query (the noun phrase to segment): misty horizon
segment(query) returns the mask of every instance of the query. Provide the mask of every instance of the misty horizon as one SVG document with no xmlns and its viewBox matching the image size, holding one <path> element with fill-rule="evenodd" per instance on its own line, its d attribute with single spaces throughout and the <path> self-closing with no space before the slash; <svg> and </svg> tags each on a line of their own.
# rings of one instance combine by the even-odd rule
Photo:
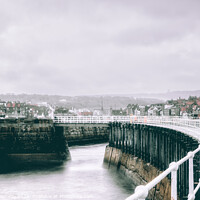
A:
<svg viewBox="0 0 200 200">
<path fill-rule="evenodd" d="M 200 95 L 200 90 L 190 90 L 192 91 L 187 90 L 173 91 L 167 90 L 169 91 L 158 93 L 159 92 L 154 92 L 138 93 L 133 93 L 125 94 L 121 93 L 117 94 L 111 93 L 105 94 L 101 93 L 103 94 L 94 94 L 90 95 L 92 94 L 72 95 L 56 94 L 39 93 L 13 93 L 15 92 L 11 93 L 1 93 L 0 95 L 39 95 L 56 96 L 63 96 L 63 97 L 67 96 L 71 97 L 86 96 L 132 96 L 130 95 L 134 96 L 137 95 L 135 96 L 144 95 L 164 95 L 172 93 L 187 93 L 191 96 L 198 96 L 198 92 Z"/>
</svg>

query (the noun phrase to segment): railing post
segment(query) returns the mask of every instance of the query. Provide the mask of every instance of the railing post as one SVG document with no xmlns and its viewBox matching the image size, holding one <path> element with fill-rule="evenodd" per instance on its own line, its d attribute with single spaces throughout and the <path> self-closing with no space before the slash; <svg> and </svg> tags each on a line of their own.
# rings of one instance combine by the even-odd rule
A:
<svg viewBox="0 0 200 200">
<path fill-rule="evenodd" d="M 189 161 L 189 194 L 193 194 L 194 190 L 194 180 L 193 165 L 193 159 L 194 155 L 193 152 L 188 152 L 188 156 L 190 156 Z"/>
<path fill-rule="evenodd" d="M 172 167 L 171 178 L 171 200 L 177 200 L 177 174 L 178 166 L 176 162 L 171 162 L 173 163 L 170 163 L 169 167 Z"/>
</svg>

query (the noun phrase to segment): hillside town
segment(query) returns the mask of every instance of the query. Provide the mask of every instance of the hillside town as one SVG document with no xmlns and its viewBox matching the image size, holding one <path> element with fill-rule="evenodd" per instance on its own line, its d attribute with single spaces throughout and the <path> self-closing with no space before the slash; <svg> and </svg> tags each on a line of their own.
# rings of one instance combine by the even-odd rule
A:
<svg viewBox="0 0 200 200">
<path fill-rule="evenodd" d="M 16 101 L 0 101 L 0 118 L 16 117 L 33 118 L 50 118 L 53 109 L 54 115 L 60 115 L 83 116 L 99 116 L 103 115 L 116 116 L 127 116 L 131 115 L 142 116 L 178 116 L 196 118 L 200 118 L 200 97 L 193 96 L 195 97 L 190 96 L 188 99 L 184 99 L 180 98 L 176 100 L 169 100 L 164 103 L 152 104 L 148 105 L 130 104 L 123 108 L 113 109 L 112 107 L 106 108 L 102 107 L 98 109 L 85 108 L 79 109 L 73 108 L 75 107 L 69 108 L 65 106 L 55 105 L 51 106 L 46 102 L 35 104 L 30 103 L 32 102 L 25 102 L 27 103 Z"/>
<path fill-rule="evenodd" d="M 57 108 L 55 114 L 61 114 L 72 115 L 77 116 L 75 115 L 88 116 L 98 116 L 102 115 L 127 116 L 131 115 L 142 116 L 179 116 L 196 118 L 200 118 L 200 97 L 193 97 L 191 96 L 187 99 L 182 99 L 180 98 L 176 100 L 169 100 L 164 103 L 153 104 L 149 105 L 129 104 L 124 108 L 116 109 L 111 108 L 109 109 L 104 109 L 103 107 L 99 109 L 96 109 L 92 110 L 87 108 L 81 109 L 68 109 L 61 107 Z"/>
<path fill-rule="evenodd" d="M 187 99 L 182 99 L 180 98 L 176 100 L 169 100 L 165 103 L 161 104 L 154 104 L 147 106 L 133 105 L 129 104 L 126 109 L 128 115 L 133 115 L 146 116 L 178 116 L 198 118 L 200 117 L 200 97 L 190 97 Z"/>
<path fill-rule="evenodd" d="M 44 118 L 49 117 L 50 113 L 50 110 L 48 104 L 44 102 L 45 103 L 35 104 L 27 103 L 16 101 L 1 101 L 0 99 L 0 118 L 10 118 L 14 117 L 29 118 Z"/>
</svg>

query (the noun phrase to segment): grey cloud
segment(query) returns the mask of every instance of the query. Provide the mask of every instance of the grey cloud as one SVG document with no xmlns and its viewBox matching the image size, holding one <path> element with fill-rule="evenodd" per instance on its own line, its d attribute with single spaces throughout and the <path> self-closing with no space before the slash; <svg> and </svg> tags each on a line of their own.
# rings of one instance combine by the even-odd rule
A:
<svg viewBox="0 0 200 200">
<path fill-rule="evenodd" d="M 198 89 L 198 83 L 200 42 L 198 23 L 200 15 L 198 11 L 198 1 L 162 1 L 158 0 L 142 1 L 135 1 L 127 0 L 123 1 L 113 0 L 109 1 L 53 0 L 39 0 L 29 1 L 21 0 L 17 2 L 12 0 L 4 1 L 0 0 L 0 54 L 0 62 L 1 70 L 0 75 L 1 93 L 12 92 L 44 93 L 69 95 L 90 94 L 147 92 L 156 91 L 161 92 L 169 90 Z"/>
</svg>

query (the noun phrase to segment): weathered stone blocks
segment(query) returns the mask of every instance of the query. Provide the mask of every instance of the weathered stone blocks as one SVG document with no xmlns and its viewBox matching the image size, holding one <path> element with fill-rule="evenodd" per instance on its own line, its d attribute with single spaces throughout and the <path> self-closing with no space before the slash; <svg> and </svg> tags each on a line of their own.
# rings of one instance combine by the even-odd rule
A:
<svg viewBox="0 0 200 200">
<path fill-rule="evenodd" d="M 111 164 L 116 166 L 126 175 L 132 178 L 135 185 L 139 185 L 148 183 L 149 182 L 158 176 L 161 172 L 156 168 L 148 163 L 146 163 L 142 160 L 137 157 L 135 157 L 132 155 L 124 153 L 119 149 L 107 146 L 105 151 L 104 162 L 106 162 L 110 165 Z M 157 184 L 156 188 L 151 190 L 148 197 L 151 199 L 163 200 L 167 200 L 171 198 L 170 196 L 171 194 L 170 180 L 168 178 L 164 178 L 159 184 Z"/>
<path fill-rule="evenodd" d="M 11 165 L 10 162 L 14 165 L 24 160 L 24 162 L 29 161 L 29 164 L 32 160 L 34 165 L 37 160 L 41 163 L 43 160 L 47 163 L 53 161 L 54 163 L 58 161 L 58 162 L 62 162 L 70 156 L 66 140 L 62 132 L 55 132 L 53 121 L 48 119 L 34 119 L 30 120 L 24 119 L 0 119 L 0 161 Z"/>
<path fill-rule="evenodd" d="M 78 145 L 92 143 L 97 143 L 108 142 L 109 134 L 109 126 L 106 124 L 55 124 L 55 128 L 61 128 L 68 142 L 69 146 L 74 145 Z"/>
</svg>

